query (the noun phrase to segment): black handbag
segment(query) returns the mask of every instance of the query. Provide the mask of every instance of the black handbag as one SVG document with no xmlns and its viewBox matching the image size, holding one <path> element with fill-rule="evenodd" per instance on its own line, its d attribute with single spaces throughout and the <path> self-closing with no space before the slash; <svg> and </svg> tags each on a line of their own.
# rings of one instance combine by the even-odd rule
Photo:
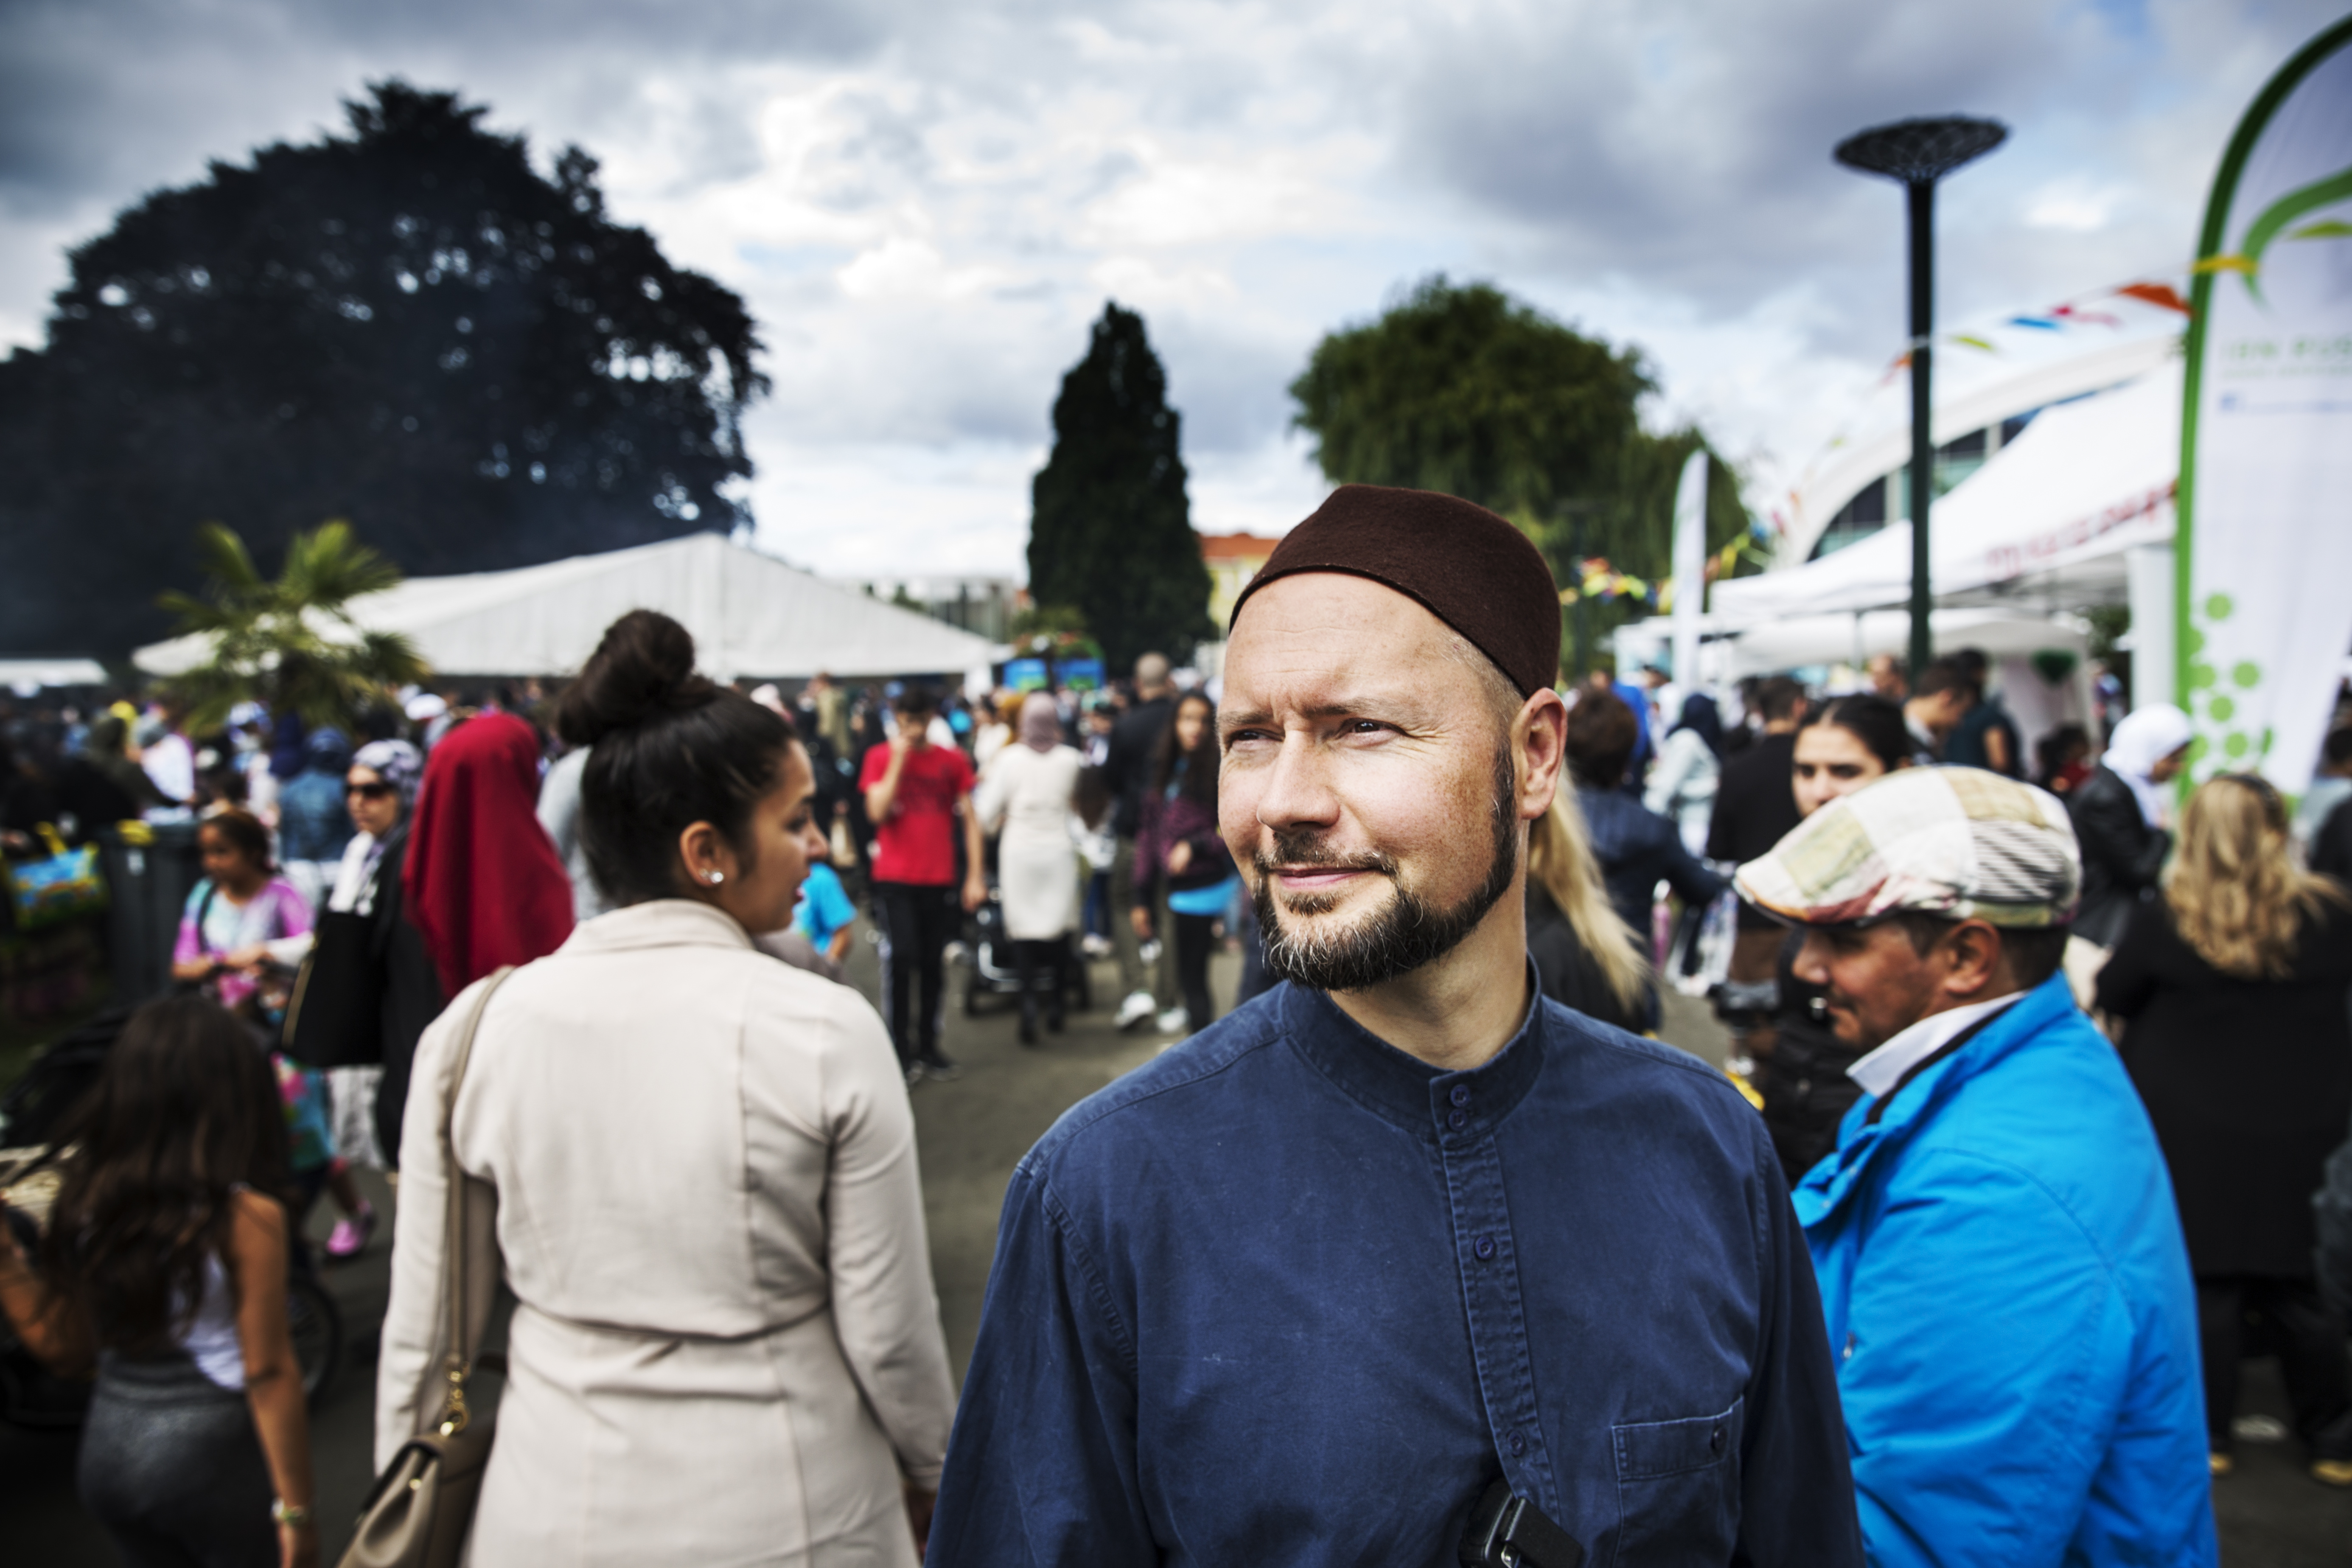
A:
<svg viewBox="0 0 2352 1568">
<path fill-rule="evenodd" d="M 371 912 L 326 910 L 319 921 L 311 950 L 302 963 L 286 1009 L 278 1048 L 291 1059 L 313 1068 L 378 1065 L 383 1060 L 383 1022 L 389 940 L 399 916 L 400 861 L 405 850 L 408 826 L 404 822 L 386 838 L 371 880 L 370 896 L 359 900 Z"/>
<path fill-rule="evenodd" d="M 297 1062 L 316 1068 L 372 1065 L 382 1061 L 383 967 L 374 951 L 374 918 L 350 911 L 330 910 L 320 919 L 311 950 L 302 962 L 284 1017 L 279 1050 Z"/>
</svg>

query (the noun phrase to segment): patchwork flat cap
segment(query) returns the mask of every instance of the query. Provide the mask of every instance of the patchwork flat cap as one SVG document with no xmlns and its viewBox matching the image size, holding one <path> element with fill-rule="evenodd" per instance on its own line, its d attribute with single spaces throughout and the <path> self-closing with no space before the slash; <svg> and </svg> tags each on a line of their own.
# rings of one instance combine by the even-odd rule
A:
<svg viewBox="0 0 2352 1568">
<path fill-rule="evenodd" d="M 1954 766 L 1903 769 L 1824 807 L 1794 829 L 1763 858 L 1742 866 L 1734 880 L 1741 897 L 1783 920 L 1804 924 L 1841 924 L 1911 911 L 2019 929 L 2069 923 L 2082 887 L 2079 847 L 2063 805 L 2049 793 L 1990 772 Z"/>
</svg>

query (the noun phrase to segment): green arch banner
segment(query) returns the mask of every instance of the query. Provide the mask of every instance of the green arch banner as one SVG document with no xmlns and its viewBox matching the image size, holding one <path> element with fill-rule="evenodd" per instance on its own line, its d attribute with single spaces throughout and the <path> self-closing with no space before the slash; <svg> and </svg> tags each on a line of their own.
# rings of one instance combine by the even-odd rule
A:
<svg viewBox="0 0 2352 1568">
<path fill-rule="evenodd" d="M 2291 794 L 2309 785 L 2352 639 L 2352 16 L 2307 43 L 2269 82 L 2239 123 L 2213 182 L 2193 271 L 2178 506 L 2178 691 L 2195 725 L 2190 777 L 2256 769 Z"/>
</svg>

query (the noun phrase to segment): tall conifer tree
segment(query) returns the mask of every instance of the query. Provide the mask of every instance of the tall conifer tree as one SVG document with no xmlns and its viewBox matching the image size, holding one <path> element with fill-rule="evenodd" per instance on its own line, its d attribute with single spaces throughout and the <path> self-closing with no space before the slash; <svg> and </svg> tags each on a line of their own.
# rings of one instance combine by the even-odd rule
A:
<svg viewBox="0 0 2352 1568">
<path fill-rule="evenodd" d="M 1150 345 L 1141 316 L 1108 301 L 1085 357 L 1066 374 L 1053 411 L 1055 443 L 1048 463 L 1033 483 L 1033 523 L 1028 552 L 1031 595 L 1039 607 L 1076 607 L 1115 672 L 1123 672 L 1145 651 L 1159 651 L 1182 661 L 1199 639 L 1216 635 L 1206 616 L 1211 582 L 1189 519 L 1185 468 L 1180 455 L 1181 416 L 1166 403 L 1166 374 Z"/>
</svg>

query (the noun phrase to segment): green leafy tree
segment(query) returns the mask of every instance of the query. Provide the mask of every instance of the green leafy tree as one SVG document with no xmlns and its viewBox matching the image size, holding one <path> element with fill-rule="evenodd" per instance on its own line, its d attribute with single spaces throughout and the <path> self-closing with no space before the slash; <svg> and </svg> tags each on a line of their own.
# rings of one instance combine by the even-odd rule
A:
<svg viewBox="0 0 2352 1568">
<path fill-rule="evenodd" d="M 1424 279 L 1375 321 L 1325 336 L 1291 387 L 1297 426 L 1312 436 L 1324 475 L 1335 481 L 1406 486 L 1458 495 L 1508 516 L 1543 549 L 1563 589 L 1577 586 L 1582 560 L 1605 559 L 1613 570 L 1651 581 L 1671 571 L 1672 505 L 1682 462 L 1706 441 L 1696 428 L 1654 435 L 1641 427 L 1637 404 L 1655 385 L 1641 355 L 1580 334 L 1486 283 L 1455 285 L 1441 275 Z M 1717 458 L 1709 469 L 1708 538 L 1715 550 L 1747 531 L 1736 476 Z M 1584 620 L 1595 642 L 1613 626 L 1649 611 L 1633 603 L 1587 605 Z"/>
<path fill-rule="evenodd" d="M 257 548 L 278 548 L 321 517 L 348 517 L 410 574 L 500 569 L 740 523 L 740 482 L 751 471 L 739 436 L 743 407 L 765 389 L 751 319 L 734 293 L 666 259 L 648 235 L 606 216 L 592 156 L 571 147 L 542 174 L 520 138 L 486 131 L 483 107 L 389 81 L 347 107 L 350 133 L 259 150 L 246 166 L 215 162 L 202 184 L 151 195 L 71 255 L 71 279 L 55 296 L 46 348 L 0 361 L 0 534 L 11 540 L 11 571 L 0 578 L 0 646 L 117 651 L 160 630 L 153 595 L 197 571 L 188 530 L 203 517 L 236 517 Z"/>
<path fill-rule="evenodd" d="M 1289 390 L 1297 405 L 1295 424 L 1313 436 L 1323 471 L 1336 481 L 1405 486 L 1457 495 L 1530 524 L 1549 517 L 1560 501 L 1594 494 L 1612 484 L 1616 455 L 1638 427 L 1634 405 L 1654 385 L 1638 354 L 1580 335 L 1486 284 L 1454 285 L 1441 275 L 1424 280 L 1375 321 L 1327 335 Z"/>
<path fill-rule="evenodd" d="M 1038 605 L 1072 608 L 1100 646 L 1112 671 L 1124 671 L 1145 651 L 1160 651 L 1180 661 L 1189 658 L 1197 640 L 1216 635 L 1206 613 L 1212 582 L 1190 523 L 1185 469 L 1180 455 L 1181 416 L 1166 403 L 1166 378 L 1139 316 L 1108 301 L 1085 357 L 1066 374 L 1053 410 L 1055 442 L 1047 465 L 1034 479 L 1032 531 L 1028 549 L 1031 595 Z"/>
<path fill-rule="evenodd" d="M 161 606 L 176 616 L 179 633 L 210 640 L 210 657 L 170 683 L 197 730 L 218 728 L 239 701 L 260 700 L 276 711 L 298 713 L 308 724 L 351 728 L 360 710 L 380 700 L 386 688 L 424 681 L 431 672 L 407 637 L 365 629 L 352 616 L 351 601 L 398 585 L 402 574 L 383 558 L 357 542 L 347 521 L 335 521 L 289 541 L 278 578 L 264 579 L 239 534 L 216 521 L 198 530 L 197 548 L 208 581 L 202 597 L 173 590 L 160 596 Z"/>
</svg>

